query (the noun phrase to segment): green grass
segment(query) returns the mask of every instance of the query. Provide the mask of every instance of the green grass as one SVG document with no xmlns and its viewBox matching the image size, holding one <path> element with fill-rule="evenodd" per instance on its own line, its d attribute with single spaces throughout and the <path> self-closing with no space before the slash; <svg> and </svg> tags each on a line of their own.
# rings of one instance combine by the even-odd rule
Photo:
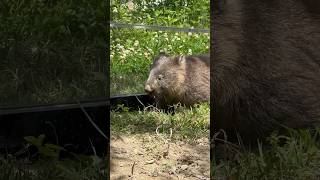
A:
<svg viewBox="0 0 320 180">
<path fill-rule="evenodd" d="M 167 26 L 188 27 L 205 28 L 209 28 L 210 24 L 210 13 L 209 9 L 210 5 L 210 0 L 132 0 L 130 4 L 129 1 L 111 0 L 111 20 L 117 22 L 123 22 L 131 24 L 132 23 L 147 24 Z"/>
<path fill-rule="evenodd" d="M 0 47 L 0 79 L 1 83 L 0 90 L 0 106 L 13 105 L 25 105 L 49 103 L 58 103 L 89 98 L 103 97 L 107 95 L 107 85 L 104 77 L 106 72 L 105 61 L 105 36 L 106 36 L 104 15 L 106 7 L 104 1 L 86 1 L 82 0 L 76 1 L 45 1 L 33 0 L 29 1 L 23 0 L 16 1 L 12 0 L 2 0 L 0 6 L 0 22 L 1 26 L 0 33 L 1 40 Z"/>
<path fill-rule="evenodd" d="M 117 112 L 113 111 L 111 112 L 110 125 L 112 134 L 118 135 L 125 134 L 135 134 L 152 133 L 156 133 L 156 129 L 159 128 L 159 132 L 164 133 L 168 135 L 170 134 L 170 128 L 172 129 L 173 133 L 172 139 L 192 140 L 198 138 L 205 137 L 209 138 L 209 133 L 210 121 L 209 114 L 210 108 L 208 103 L 203 103 L 191 109 L 189 109 L 182 107 L 176 107 L 174 115 L 166 113 L 160 110 L 154 109 L 147 109 L 134 112 L 126 112 L 126 108 L 122 108 L 125 112 Z"/>
<path fill-rule="evenodd" d="M 0 179 L 5 180 L 84 180 L 101 179 L 105 179 L 108 177 L 107 166 L 104 159 L 99 158 L 95 156 L 82 156 L 78 155 L 77 159 L 61 160 L 45 159 L 43 158 L 39 160 L 35 161 L 30 161 L 27 159 L 17 159 L 11 156 L 6 158 L 0 157 Z"/>
<path fill-rule="evenodd" d="M 244 147 L 237 148 L 232 154 L 234 158 L 230 160 L 224 160 L 218 164 L 212 163 L 212 170 L 211 172 L 214 179 L 223 179 L 227 178 L 236 179 L 280 179 L 320 179 L 320 153 L 319 130 L 316 134 L 312 134 L 306 130 L 296 131 L 291 130 L 290 135 L 284 136 L 275 134 L 271 135 L 267 144 L 261 145 L 256 149 L 248 149 Z"/>
<path fill-rule="evenodd" d="M 101 179 L 107 178 L 109 174 L 108 170 L 107 157 L 99 157 L 95 155 L 90 155 L 92 156 L 77 154 L 67 151 L 62 147 L 57 145 L 44 142 L 45 135 L 41 135 L 38 137 L 27 136 L 25 139 L 28 145 L 20 150 L 16 155 L 9 154 L 3 155 L 0 156 L 0 179 L 17 180 L 21 179 L 25 180 L 32 179 L 53 179 L 51 180 L 59 179 L 68 180 Z M 62 152 L 69 157 L 61 158 L 61 152 Z M 27 148 L 30 144 L 34 148 Z M 17 154 L 20 154 L 19 158 L 15 158 Z M 32 149 L 37 149 L 37 151 L 30 150 Z"/>
</svg>

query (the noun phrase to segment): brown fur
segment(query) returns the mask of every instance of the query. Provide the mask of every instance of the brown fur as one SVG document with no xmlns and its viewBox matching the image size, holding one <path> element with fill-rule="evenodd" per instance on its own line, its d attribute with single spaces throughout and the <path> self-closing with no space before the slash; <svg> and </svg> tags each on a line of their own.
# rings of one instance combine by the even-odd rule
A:
<svg viewBox="0 0 320 180">
<path fill-rule="evenodd" d="M 212 59 L 211 87 L 212 94 L 211 99 L 213 123 L 211 132 L 215 133 L 224 130 L 228 137 L 229 141 L 238 141 L 239 135 L 244 143 L 257 142 L 256 139 L 265 139 L 272 131 L 286 132 L 286 128 L 303 129 L 308 129 L 312 130 L 320 125 L 320 14 L 320 7 L 319 0 L 286 0 L 280 1 L 274 0 L 268 1 L 246 0 L 220 0 L 214 2 L 212 18 L 213 25 L 211 45 Z"/>
<path fill-rule="evenodd" d="M 156 103 L 157 107 L 164 107 L 167 105 L 171 105 L 179 103 L 183 105 L 190 106 L 210 99 L 210 56 L 178 56 L 170 57 L 164 54 L 160 54 L 159 56 L 154 59 L 150 72 L 149 77 L 145 85 L 145 89 L 148 94 L 154 98 Z M 160 76 L 161 80 L 158 79 Z"/>
</svg>

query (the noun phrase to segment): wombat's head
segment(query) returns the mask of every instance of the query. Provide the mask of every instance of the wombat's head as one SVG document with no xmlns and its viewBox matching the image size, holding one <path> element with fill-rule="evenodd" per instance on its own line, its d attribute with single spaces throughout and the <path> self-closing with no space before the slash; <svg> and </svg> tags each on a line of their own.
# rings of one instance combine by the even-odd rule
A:
<svg viewBox="0 0 320 180">
<path fill-rule="evenodd" d="M 145 91 L 151 96 L 155 99 L 156 103 L 160 106 L 165 105 L 163 104 L 173 103 L 174 99 L 178 97 L 182 93 L 183 89 L 181 85 L 184 83 L 186 76 L 186 61 L 184 56 L 170 57 L 163 53 L 160 53 L 158 57 L 155 58 L 151 67 L 150 73 L 145 85 Z"/>
</svg>

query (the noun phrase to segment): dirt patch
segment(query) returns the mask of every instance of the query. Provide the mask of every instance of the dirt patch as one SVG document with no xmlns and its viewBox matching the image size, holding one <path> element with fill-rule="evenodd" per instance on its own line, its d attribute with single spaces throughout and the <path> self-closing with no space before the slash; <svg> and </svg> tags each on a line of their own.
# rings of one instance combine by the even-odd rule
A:
<svg viewBox="0 0 320 180">
<path fill-rule="evenodd" d="M 111 180 L 134 179 L 191 179 L 189 180 L 198 179 L 209 179 L 210 173 L 210 147 L 208 138 L 199 139 L 192 143 L 187 143 L 183 141 L 170 141 L 158 135 L 145 134 L 141 135 L 133 135 L 111 136 Z"/>
</svg>

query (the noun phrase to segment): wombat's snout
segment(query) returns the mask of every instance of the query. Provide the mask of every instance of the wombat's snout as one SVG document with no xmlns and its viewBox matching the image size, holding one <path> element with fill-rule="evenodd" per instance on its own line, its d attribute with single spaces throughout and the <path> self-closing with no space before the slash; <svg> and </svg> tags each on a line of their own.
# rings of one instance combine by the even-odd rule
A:
<svg viewBox="0 0 320 180">
<path fill-rule="evenodd" d="M 153 90 L 149 84 L 146 84 L 145 87 L 145 92 L 149 94 L 153 92 L 154 90 L 154 88 Z"/>
</svg>

